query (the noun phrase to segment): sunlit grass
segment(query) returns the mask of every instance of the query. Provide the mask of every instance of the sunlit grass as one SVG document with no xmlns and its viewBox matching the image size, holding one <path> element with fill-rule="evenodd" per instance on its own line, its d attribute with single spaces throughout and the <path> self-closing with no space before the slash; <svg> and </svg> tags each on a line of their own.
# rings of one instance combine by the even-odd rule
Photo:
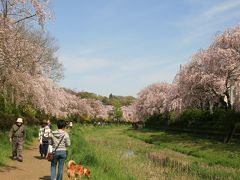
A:
<svg viewBox="0 0 240 180">
<path fill-rule="evenodd" d="M 183 136 L 181 142 L 177 134 L 170 135 L 164 132 L 145 132 L 129 130 L 129 127 L 125 126 L 99 127 L 85 126 L 74 128 L 71 133 L 72 146 L 69 150 L 69 155 L 68 159 L 72 159 L 89 168 L 92 173 L 92 179 L 167 179 L 236 179 L 239 177 L 240 173 L 238 169 L 239 163 L 235 159 L 230 157 L 232 154 L 235 158 L 237 152 L 235 152 L 237 144 L 234 145 L 231 152 L 231 145 L 227 145 L 229 149 L 228 151 L 225 144 L 215 141 L 204 139 L 197 139 L 186 134 Z M 218 144 L 219 147 L 225 147 L 225 149 L 218 149 L 218 151 L 213 151 L 214 143 Z M 164 140 L 157 136 L 164 136 Z"/>
<path fill-rule="evenodd" d="M 191 174 L 201 178 L 205 178 L 209 179 L 214 178 L 233 179 L 237 179 L 240 175 L 239 166 L 240 168 L 240 154 L 238 150 L 240 147 L 240 143 L 225 144 L 220 141 L 200 137 L 189 134 L 184 133 L 178 134 L 168 132 L 156 131 L 139 131 L 129 130 L 125 131 L 129 136 L 144 141 L 144 142 L 153 144 L 161 150 L 169 151 L 169 150 L 177 152 L 187 156 L 189 160 L 187 161 L 192 162 L 188 164 L 191 170 L 186 173 Z"/>
</svg>

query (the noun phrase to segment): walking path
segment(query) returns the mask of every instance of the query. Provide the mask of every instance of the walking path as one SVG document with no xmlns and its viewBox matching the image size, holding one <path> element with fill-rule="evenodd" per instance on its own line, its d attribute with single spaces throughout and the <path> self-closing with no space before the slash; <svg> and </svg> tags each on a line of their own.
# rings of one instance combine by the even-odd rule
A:
<svg viewBox="0 0 240 180">
<path fill-rule="evenodd" d="M 7 166 L 1 167 L 0 168 L 0 179 L 5 180 L 50 180 L 50 162 L 44 159 L 40 159 L 39 156 L 39 152 L 38 147 L 39 145 L 37 141 L 30 147 L 31 148 L 23 150 L 24 161 L 22 162 L 15 161 L 11 160 L 10 161 Z"/>
</svg>

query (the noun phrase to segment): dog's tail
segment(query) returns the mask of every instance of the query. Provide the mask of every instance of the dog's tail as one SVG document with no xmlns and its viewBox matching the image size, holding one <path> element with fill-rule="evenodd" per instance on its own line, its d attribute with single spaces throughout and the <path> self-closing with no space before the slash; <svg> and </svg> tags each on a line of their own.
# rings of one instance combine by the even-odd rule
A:
<svg viewBox="0 0 240 180">
<path fill-rule="evenodd" d="M 67 167 L 70 168 L 71 165 L 76 165 L 76 162 L 74 160 L 70 160 L 68 163 Z"/>
</svg>

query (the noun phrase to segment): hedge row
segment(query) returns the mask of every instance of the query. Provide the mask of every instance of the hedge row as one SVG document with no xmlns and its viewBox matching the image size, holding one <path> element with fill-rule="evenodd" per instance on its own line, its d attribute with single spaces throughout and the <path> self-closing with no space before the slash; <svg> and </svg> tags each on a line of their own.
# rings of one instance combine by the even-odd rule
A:
<svg viewBox="0 0 240 180">
<path fill-rule="evenodd" d="M 173 112 L 164 115 L 160 114 L 152 116 L 147 119 L 146 118 L 145 126 L 149 128 L 163 128 L 185 130 L 190 130 L 194 129 L 195 131 L 197 130 L 216 133 L 217 134 L 218 132 L 223 134 L 229 131 L 235 124 L 240 122 L 240 113 L 232 110 L 220 109 L 216 109 L 212 115 L 209 111 L 197 109 L 188 109 L 186 110 L 180 114 Z"/>
</svg>

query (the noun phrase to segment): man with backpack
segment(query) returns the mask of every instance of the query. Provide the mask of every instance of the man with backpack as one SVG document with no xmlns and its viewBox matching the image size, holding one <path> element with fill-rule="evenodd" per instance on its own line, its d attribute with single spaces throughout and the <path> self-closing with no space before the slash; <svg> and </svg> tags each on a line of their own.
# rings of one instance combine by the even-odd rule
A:
<svg viewBox="0 0 240 180">
<path fill-rule="evenodd" d="M 49 139 L 51 131 L 51 130 L 48 125 L 48 123 L 45 119 L 42 123 L 42 125 L 39 130 L 39 139 L 40 143 L 39 147 L 39 151 L 41 155 L 42 160 L 44 157 L 45 159 L 47 154 L 49 143 Z"/>
<path fill-rule="evenodd" d="M 21 118 L 17 118 L 16 122 L 11 128 L 9 134 L 10 141 L 12 144 L 12 158 L 13 160 L 17 160 L 21 162 L 23 162 L 23 157 L 22 153 L 23 149 L 23 145 L 26 137 L 26 133 L 25 126 L 23 124 L 23 119 Z"/>
</svg>

